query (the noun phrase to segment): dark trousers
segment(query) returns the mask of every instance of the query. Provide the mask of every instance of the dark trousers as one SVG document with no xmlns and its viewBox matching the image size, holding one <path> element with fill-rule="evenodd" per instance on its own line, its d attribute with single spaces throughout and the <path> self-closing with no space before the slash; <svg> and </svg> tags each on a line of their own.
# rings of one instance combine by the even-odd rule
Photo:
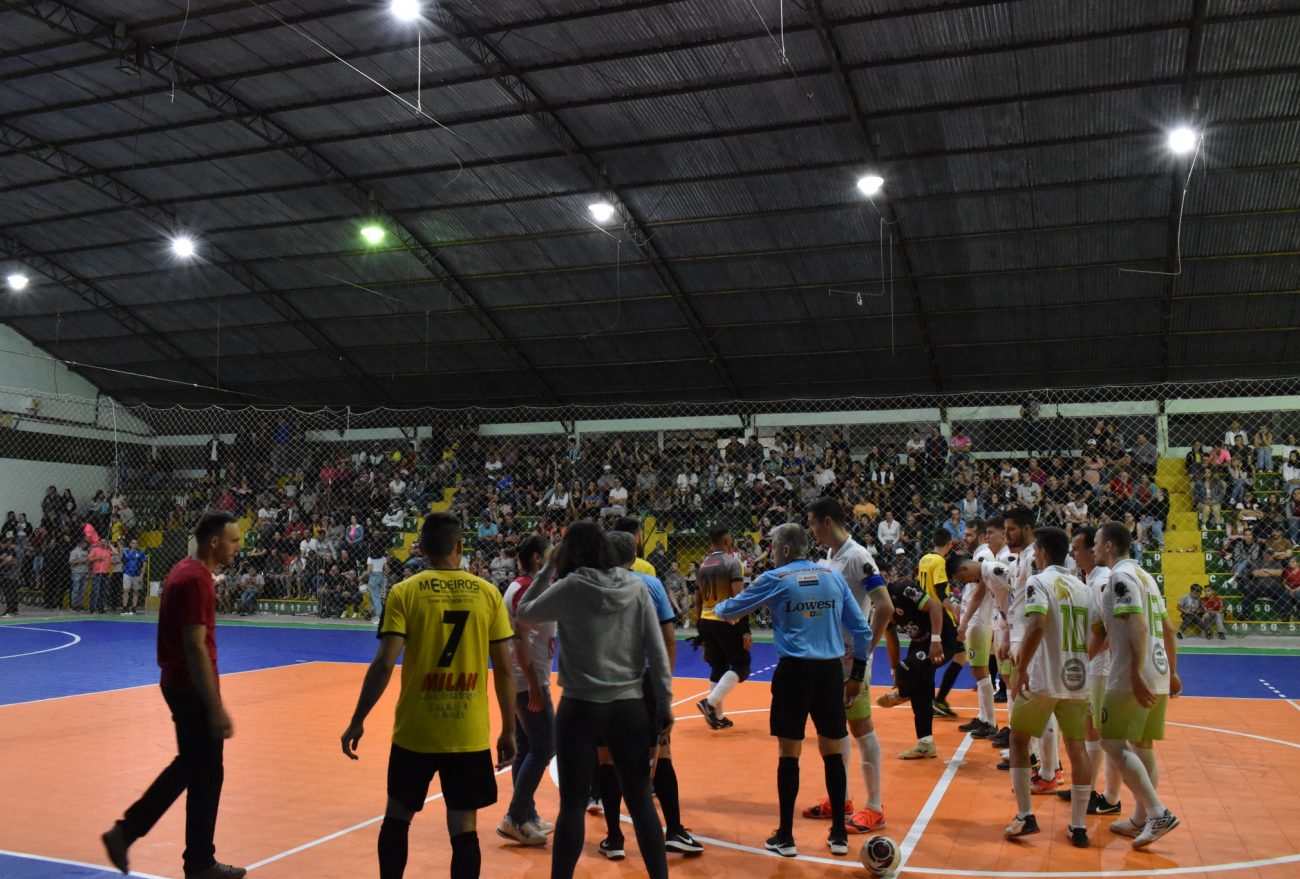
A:
<svg viewBox="0 0 1300 879">
<path fill-rule="evenodd" d="M 653 879 L 667 879 L 667 866 L 663 832 L 651 796 L 648 753 L 656 735 L 647 703 L 642 699 L 597 703 L 562 697 L 556 716 L 556 734 L 560 797 L 560 808 L 553 844 L 551 879 L 570 879 L 584 844 L 586 807 L 595 767 L 594 754 L 597 741 L 601 741 L 610 751 L 648 875 Z"/>
<path fill-rule="evenodd" d="M 914 729 L 918 740 L 933 734 L 933 710 L 935 667 L 930 661 L 924 650 L 916 650 L 896 671 L 896 681 L 900 695 L 910 698 L 911 706 L 914 717 Z M 945 650 L 945 660 L 950 659 L 951 654 Z"/>
<path fill-rule="evenodd" d="M 14 578 L 4 577 L 0 582 L 0 590 L 3 594 L 5 608 L 4 613 L 17 613 L 19 610 L 19 580 Z"/>
<path fill-rule="evenodd" d="M 224 776 L 223 761 L 223 739 L 213 737 L 210 731 L 207 708 L 196 693 L 164 689 L 163 696 L 171 710 L 176 729 L 179 755 L 162 772 L 140 799 L 127 810 L 121 823 L 129 843 L 146 835 L 181 794 L 186 792 L 186 846 L 183 857 L 185 874 L 190 875 L 204 871 L 215 863 L 214 833 Z"/>
</svg>

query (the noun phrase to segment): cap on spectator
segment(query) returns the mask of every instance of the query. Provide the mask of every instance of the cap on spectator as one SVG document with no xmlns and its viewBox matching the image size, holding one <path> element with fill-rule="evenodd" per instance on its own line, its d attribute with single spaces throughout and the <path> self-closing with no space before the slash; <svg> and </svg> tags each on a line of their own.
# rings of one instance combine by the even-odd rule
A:
<svg viewBox="0 0 1300 879">
<path fill-rule="evenodd" d="M 1086 442 L 1087 445 L 1096 445 L 1098 441 L 1094 438 L 1089 438 Z"/>
<path fill-rule="evenodd" d="M 608 463 L 606 463 L 603 468 L 605 471 L 609 471 L 612 469 L 612 465 Z"/>
<path fill-rule="evenodd" d="M 895 550 L 896 555 L 903 555 L 907 552 L 906 551 L 905 549 L 900 547 Z"/>
</svg>

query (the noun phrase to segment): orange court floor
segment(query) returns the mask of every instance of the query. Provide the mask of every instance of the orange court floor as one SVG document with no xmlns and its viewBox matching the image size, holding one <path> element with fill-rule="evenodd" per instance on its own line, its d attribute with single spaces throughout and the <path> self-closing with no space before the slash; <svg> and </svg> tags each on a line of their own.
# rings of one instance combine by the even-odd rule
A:
<svg viewBox="0 0 1300 879">
<path fill-rule="evenodd" d="M 1064 836 L 1070 806 L 1052 795 L 1034 798 L 1043 833 L 1020 843 L 1003 840 L 1001 830 L 1014 813 L 1008 772 L 997 771 L 998 753 L 986 743 L 963 736 L 952 719 L 934 722 L 940 759 L 906 762 L 895 755 L 914 740 L 909 707 L 874 711 L 884 753 L 884 801 L 890 834 L 906 853 L 902 876 L 1027 877 L 1220 876 L 1236 879 L 1300 877 L 1300 714 L 1290 701 L 1188 697 L 1171 703 L 1167 739 L 1157 747 L 1161 794 L 1183 825 L 1144 853 L 1105 829 L 1111 817 L 1089 817 L 1093 848 L 1075 850 Z M 227 676 L 221 682 L 236 731 L 226 750 L 226 776 L 217 836 L 219 859 L 248 866 L 258 879 L 376 876 L 376 836 L 385 801 L 385 771 L 396 679 L 371 716 L 357 763 L 341 754 L 338 738 L 351 713 L 365 665 L 337 662 L 309 662 Z M 169 716 L 156 687 L 148 686 L 1 707 L 0 851 L 88 865 L 105 863 L 99 837 L 175 754 Z M 854 844 L 847 858 L 830 857 L 825 844 L 827 824 L 795 817 L 799 859 L 783 859 L 760 850 L 776 821 L 776 747 L 767 730 L 768 683 L 746 682 L 727 699 L 735 728 L 711 731 L 693 708 L 709 682 L 678 677 L 674 691 L 679 721 L 672 739 L 685 823 L 707 847 L 703 856 L 670 855 L 670 872 L 684 878 L 741 875 L 779 879 L 865 875 Z M 499 775 L 500 801 L 478 815 L 484 877 L 536 876 L 549 870 L 550 848 L 520 848 L 494 834 L 510 793 L 509 774 Z M 183 809 L 179 802 L 131 852 L 133 870 L 144 876 L 177 877 L 183 845 Z M 436 780 L 430 801 L 413 823 L 408 877 L 447 875 L 449 851 Z M 627 861 L 607 862 L 595 850 L 605 831 L 602 817 L 588 816 L 586 847 L 576 875 L 599 878 L 644 875 L 629 827 Z M 810 736 L 802 760 L 801 806 L 824 795 L 822 765 Z M 539 812 L 553 818 L 559 797 L 552 777 L 544 777 L 538 795 Z M 972 716 L 975 694 L 962 690 L 950 700 L 964 718 Z M 855 772 L 850 785 L 861 797 L 863 781 Z"/>
</svg>

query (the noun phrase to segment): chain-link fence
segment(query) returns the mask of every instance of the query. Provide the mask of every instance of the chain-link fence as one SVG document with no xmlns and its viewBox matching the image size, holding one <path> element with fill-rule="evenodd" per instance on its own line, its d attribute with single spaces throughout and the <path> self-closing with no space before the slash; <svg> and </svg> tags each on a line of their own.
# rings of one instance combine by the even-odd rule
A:
<svg viewBox="0 0 1300 879">
<path fill-rule="evenodd" d="M 211 506 L 236 513 L 247 536 L 245 551 L 223 586 L 222 609 L 365 616 L 372 612 L 365 586 L 373 578 L 391 582 L 409 564 L 422 514 L 449 509 L 465 523 L 466 567 L 500 585 L 513 575 L 512 549 L 531 532 L 557 536 L 574 519 L 634 515 L 643 521 L 643 550 L 685 612 L 710 524 L 730 525 L 750 576 L 767 566 L 764 536 L 774 523 L 803 520 L 806 503 L 825 494 L 842 498 L 855 536 L 886 570 L 906 574 L 941 526 L 962 538 L 967 524 L 1019 504 L 1034 507 L 1041 522 L 1069 527 L 1109 520 L 1129 522 L 1144 565 L 1163 582 L 1172 608 L 1195 582 L 1215 588 L 1228 632 L 1293 631 L 1300 612 L 1300 567 L 1291 550 L 1300 539 L 1300 381 L 1275 380 L 900 398 L 638 406 L 437 410 L 159 409 L 0 388 L 0 505 L 16 514 L 2 529 L 12 560 L 6 570 L 30 603 L 83 609 L 96 598 L 80 583 L 79 542 L 104 538 L 113 554 L 105 605 L 119 603 L 121 554 L 133 538 L 149 557 L 147 580 L 156 581 L 186 550 L 187 531 L 200 511 Z"/>
</svg>

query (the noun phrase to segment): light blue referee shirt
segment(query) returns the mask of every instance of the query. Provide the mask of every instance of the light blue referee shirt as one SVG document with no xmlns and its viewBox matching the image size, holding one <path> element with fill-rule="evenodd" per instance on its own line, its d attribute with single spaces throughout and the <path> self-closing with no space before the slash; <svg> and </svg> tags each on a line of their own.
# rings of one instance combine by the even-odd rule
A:
<svg viewBox="0 0 1300 879">
<path fill-rule="evenodd" d="M 844 630 L 853 638 L 853 658 L 866 660 L 871 637 L 870 625 L 842 576 L 808 560 L 798 560 L 783 567 L 764 573 L 737 595 L 718 603 L 713 612 L 721 619 L 736 619 L 763 605 L 769 608 L 773 620 L 775 645 L 779 656 L 806 659 L 841 659 L 844 655 Z"/>
</svg>

